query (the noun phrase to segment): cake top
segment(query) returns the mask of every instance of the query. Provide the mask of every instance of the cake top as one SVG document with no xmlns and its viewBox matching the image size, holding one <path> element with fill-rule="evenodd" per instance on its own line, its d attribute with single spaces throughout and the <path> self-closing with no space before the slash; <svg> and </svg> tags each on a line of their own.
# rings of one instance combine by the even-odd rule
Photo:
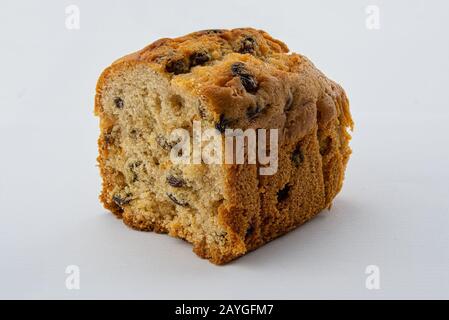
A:
<svg viewBox="0 0 449 320">
<path fill-rule="evenodd" d="M 218 60 L 231 53 L 250 54 L 261 59 L 265 59 L 280 53 L 289 53 L 288 47 L 282 42 L 273 38 L 264 31 L 251 28 L 239 28 L 230 30 L 216 29 L 205 30 L 192 33 L 176 38 L 163 38 L 156 41 L 137 52 L 127 56 L 119 60 L 129 59 L 153 62 L 162 66 L 169 73 L 175 75 L 188 73 L 192 67 L 210 64 Z"/>
<path fill-rule="evenodd" d="M 213 121 L 217 129 L 222 131 L 227 127 L 259 127 L 264 126 L 283 127 L 286 120 L 284 113 L 291 109 L 309 104 L 313 104 L 327 96 L 331 96 L 333 101 L 343 91 L 337 84 L 327 78 L 305 57 L 296 53 L 290 53 L 288 47 L 281 41 L 273 38 L 264 31 L 251 28 L 239 28 L 230 30 L 213 29 L 194 32 L 178 38 L 166 38 L 160 39 L 140 50 L 115 61 L 113 66 L 122 63 L 143 63 L 166 79 L 181 93 L 200 98 L 199 114 L 202 119 Z M 311 116 L 303 120 L 303 128 L 313 127 L 315 121 Z M 335 106 L 330 106 L 331 114 L 335 116 Z"/>
</svg>

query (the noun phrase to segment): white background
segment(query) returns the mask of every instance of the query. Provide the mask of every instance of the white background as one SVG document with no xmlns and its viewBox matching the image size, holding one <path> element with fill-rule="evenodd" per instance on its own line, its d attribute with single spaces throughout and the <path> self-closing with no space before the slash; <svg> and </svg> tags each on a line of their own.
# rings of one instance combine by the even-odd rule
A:
<svg viewBox="0 0 449 320">
<path fill-rule="evenodd" d="M 351 1 L 241 1 L 8 1 L 2 0 L 0 6 L 0 171 L 0 298 L 268 298 L 355 298 L 368 299 L 391 298 L 449 298 L 449 102 L 449 7 L 446 1 L 355 0 Z M 287 43 L 291 50 L 305 54 L 322 70 L 347 90 L 356 126 L 352 142 L 353 152 L 343 190 L 336 199 L 332 209 L 291 233 L 226 266 L 218 267 L 196 257 L 187 243 L 164 235 L 132 231 L 104 210 L 99 203 L 100 178 L 95 164 L 98 121 L 93 115 L 94 89 L 98 76 L 112 61 L 161 37 L 172 37 L 207 28 L 230 28 L 245 26 L 261 28 Z M 78 5 L 81 13 L 79 31 L 65 28 L 65 7 L 70 4 Z M 80 290 L 66 290 L 67 265 L 78 265 L 81 272 Z M 369 264 L 380 267 L 380 290 L 367 290 L 365 269 Z M 378 5 L 380 12 L 380 30 L 366 29 L 367 5 Z"/>
</svg>

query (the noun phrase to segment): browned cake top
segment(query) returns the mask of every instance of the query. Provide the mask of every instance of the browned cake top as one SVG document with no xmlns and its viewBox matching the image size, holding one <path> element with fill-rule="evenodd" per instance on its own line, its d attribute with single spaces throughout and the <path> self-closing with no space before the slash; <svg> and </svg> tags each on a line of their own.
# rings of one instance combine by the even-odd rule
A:
<svg viewBox="0 0 449 320">
<path fill-rule="evenodd" d="M 259 127 L 263 124 L 268 127 L 282 128 L 285 123 L 285 112 L 303 105 L 316 102 L 328 96 L 334 99 L 342 93 L 341 87 L 329 80 L 305 57 L 295 53 L 289 53 L 288 47 L 282 42 L 273 38 L 264 31 L 250 28 L 240 28 L 229 30 L 207 30 L 195 32 L 175 39 L 164 38 L 158 40 L 139 51 L 126 56 L 116 61 L 113 65 L 132 63 L 144 63 L 164 77 L 185 94 L 200 98 L 201 104 L 199 114 L 203 119 L 212 121 L 220 131 L 227 127 Z M 311 115 L 303 119 L 303 133 L 307 132 L 314 124 L 315 120 Z M 332 118 L 336 115 L 335 106 L 330 106 L 329 110 Z"/>
<path fill-rule="evenodd" d="M 149 62 L 154 62 L 164 67 L 167 72 L 175 75 L 188 73 L 192 67 L 208 64 L 216 60 L 220 60 L 226 55 L 230 53 L 250 54 L 256 57 L 263 59 L 276 54 L 289 52 L 288 47 L 282 42 L 273 38 L 264 31 L 251 28 L 240 28 L 230 30 L 216 29 L 199 31 L 177 38 L 163 38 L 156 41 L 139 51 L 123 58 L 124 59 L 142 60 Z"/>
</svg>

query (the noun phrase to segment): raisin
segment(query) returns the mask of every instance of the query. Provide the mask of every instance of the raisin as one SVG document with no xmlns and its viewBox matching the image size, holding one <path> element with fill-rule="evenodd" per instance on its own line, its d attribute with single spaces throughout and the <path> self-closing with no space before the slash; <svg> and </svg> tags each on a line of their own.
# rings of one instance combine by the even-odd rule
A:
<svg viewBox="0 0 449 320">
<path fill-rule="evenodd" d="M 255 51 L 256 42 L 255 39 L 250 36 L 245 36 L 247 37 L 244 37 L 240 45 L 238 52 L 242 54 L 247 54 L 245 53 L 253 54 Z"/>
<path fill-rule="evenodd" d="M 304 160 L 304 156 L 300 145 L 297 145 L 297 146 L 292 154 L 292 156 L 291 158 L 296 167 L 299 167 L 300 165 Z"/>
<path fill-rule="evenodd" d="M 180 188 L 185 186 L 186 184 L 185 180 L 181 178 L 173 176 L 174 175 L 171 175 L 167 176 L 166 180 L 169 185 L 176 188 Z"/>
<path fill-rule="evenodd" d="M 116 97 L 114 100 L 114 102 L 115 106 L 119 109 L 123 109 L 124 105 L 124 101 L 119 97 Z"/>
<path fill-rule="evenodd" d="M 113 202 L 119 206 L 122 207 L 125 205 L 127 205 L 131 200 L 131 194 L 127 193 L 125 197 L 121 197 L 123 196 L 117 194 L 112 197 Z"/>
<path fill-rule="evenodd" d="M 226 131 L 225 130 L 229 125 L 231 121 L 228 118 L 227 120 L 223 114 L 221 114 L 219 120 L 215 125 L 215 127 L 218 131 L 222 133 Z"/>
<path fill-rule="evenodd" d="M 248 119 L 252 120 L 259 116 L 263 109 L 260 105 L 256 105 L 256 107 L 251 107 L 247 109 L 246 114 L 248 118 Z"/>
<path fill-rule="evenodd" d="M 280 202 L 286 200 L 288 198 L 290 189 L 290 185 L 286 184 L 282 189 L 277 192 L 277 198 L 278 202 Z"/>
<path fill-rule="evenodd" d="M 257 91 L 258 87 L 257 81 L 254 78 L 248 71 L 245 66 L 242 62 L 238 62 L 231 65 L 231 72 L 233 76 L 238 76 L 240 79 L 242 84 L 246 91 L 250 93 L 254 93 Z"/>
<path fill-rule="evenodd" d="M 191 54 L 189 58 L 190 62 L 190 66 L 193 67 L 198 65 L 202 65 L 209 61 L 210 61 L 210 57 L 208 53 L 204 52 L 195 52 Z"/>
<path fill-rule="evenodd" d="M 241 62 L 237 62 L 231 65 L 231 71 L 233 76 L 239 76 L 243 74 L 248 74 L 248 72 L 245 67 L 245 65 Z"/>
<path fill-rule="evenodd" d="M 251 76 L 241 76 L 240 79 L 242 83 L 242 84 L 246 90 L 247 91 L 251 93 L 255 93 L 257 91 L 258 87 L 257 83 L 253 77 Z"/>
<path fill-rule="evenodd" d="M 180 200 L 177 199 L 173 194 L 169 193 L 166 194 L 171 201 L 177 205 L 185 207 L 189 206 L 189 205 L 186 201 Z"/>
<path fill-rule="evenodd" d="M 187 73 L 190 71 L 190 67 L 187 62 L 183 59 L 179 59 L 177 60 L 173 60 L 169 61 L 166 65 L 166 70 L 167 72 L 175 74 L 175 75 Z"/>
</svg>

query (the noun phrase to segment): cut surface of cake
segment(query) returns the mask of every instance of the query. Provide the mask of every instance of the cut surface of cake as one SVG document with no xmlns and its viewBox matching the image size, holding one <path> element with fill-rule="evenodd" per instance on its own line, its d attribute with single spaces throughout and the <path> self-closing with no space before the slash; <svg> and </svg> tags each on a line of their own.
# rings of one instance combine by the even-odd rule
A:
<svg viewBox="0 0 449 320">
<path fill-rule="evenodd" d="M 98 81 L 95 100 L 95 113 L 100 119 L 99 155 L 98 162 L 103 183 L 100 199 L 104 206 L 134 229 L 165 233 L 184 239 L 193 244 L 194 253 L 217 264 L 226 263 L 253 250 L 302 224 L 329 206 L 342 186 L 345 170 L 350 154 L 348 131 L 353 127 L 348 100 L 343 89 L 324 75 L 304 56 L 290 52 L 285 44 L 262 31 L 249 28 L 228 30 L 204 30 L 173 39 L 161 39 L 139 51 L 119 59 L 104 71 Z M 243 153 L 244 163 L 224 162 L 173 161 L 173 148 L 180 144 L 180 138 L 172 133 L 179 129 L 190 133 L 190 140 L 199 142 L 200 147 L 207 147 L 208 141 L 199 139 L 196 133 L 199 128 L 203 134 L 208 128 L 224 137 L 232 130 L 241 129 L 248 144 L 250 132 L 257 134 L 267 132 L 266 151 L 276 146 L 276 166 L 271 174 L 260 173 L 268 165 L 260 161 L 258 152 L 256 163 L 249 161 L 253 154 L 248 150 Z M 184 156 L 187 160 L 196 158 L 194 148 L 189 148 Z M 276 141 L 268 139 L 268 132 L 277 131 Z"/>
</svg>

